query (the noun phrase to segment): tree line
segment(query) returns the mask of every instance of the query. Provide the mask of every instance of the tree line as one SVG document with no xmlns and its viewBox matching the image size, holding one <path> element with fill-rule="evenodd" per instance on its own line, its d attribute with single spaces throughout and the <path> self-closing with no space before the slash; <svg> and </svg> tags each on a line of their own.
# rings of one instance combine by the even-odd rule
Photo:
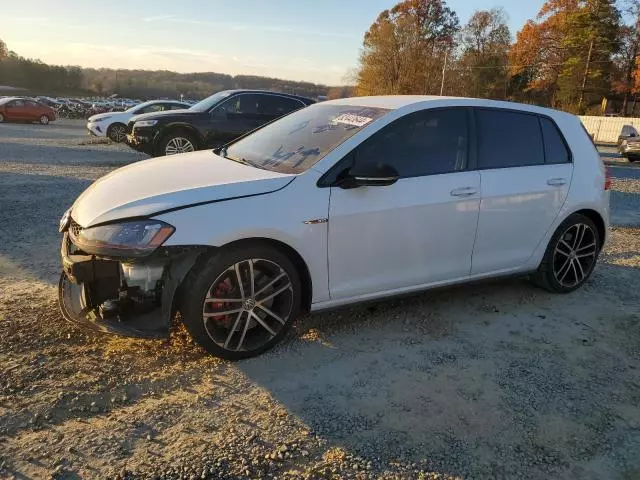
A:
<svg viewBox="0 0 640 480">
<path fill-rule="evenodd" d="M 528 21 L 513 39 L 507 23 L 507 16 L 502 8 L 476 11 L 466 25 L 461 26 L 457 14 L 449 8 L 444 0 L 404 0 L 391 9 L 383 11 L 364 36 L 363 47 L 355 75 L 357 95 L 402 94 L 439 94 L 508 100 L 539 104 L 578 113 L 599 112 L 604 96 L 619 99 L 619 110 L 626 113 L 629 100 L 640 88 L 640 77 L 638 59 L 640 41 L 639 4 L 632 0 L 623 6 L 624 12 L 612 0 L 547 0 L 535 18 Z M 624 25 L 622 12 L 635 21 L 634 25 Z"/>
<path fill-rule="evenodd" d="M 344 92 L 351 92 L 348 87 L 330 87 L 309 82 L 300 82 L 259 76 L 243 75 L 234 76 L 217 73 L 192 73 L 184 74 L 168 71 L 156 71 L 113 69 L 104 68 L 98 69 L 49 65 L 37 60 L 25 58 L 8 49 L 5 43 L 0 39 L 0 86 L 4 85 L 29 89 L 31 94 L 50 95 L 94 95 L 105 96 L 115 94 L 124 97 L 145 99 L 154 98 L 179 98 L 181 94 L 185 98 L 200 99 L 222 90 L 239 88 L 272 90 L 315 98 L 319 96 L 347 96 Z"/>
</svg>

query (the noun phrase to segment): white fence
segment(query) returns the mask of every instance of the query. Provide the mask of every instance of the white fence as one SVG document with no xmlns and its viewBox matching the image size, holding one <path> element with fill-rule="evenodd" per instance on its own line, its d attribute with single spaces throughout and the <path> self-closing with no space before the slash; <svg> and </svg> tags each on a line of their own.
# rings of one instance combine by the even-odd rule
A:
<svg viewBox="0 0 640 480">
<path fill-rule="evenodd" d="M 583 124 L 589 133 L 594 136 L 594 142 L 612 143 L 616 143 L 619 136 L 624 125 L 633 125 L 640 131 L 640 118 L 624 117 L 611 117 L 589 116 L 581 116 L 580 118 Z"/>
</svg>

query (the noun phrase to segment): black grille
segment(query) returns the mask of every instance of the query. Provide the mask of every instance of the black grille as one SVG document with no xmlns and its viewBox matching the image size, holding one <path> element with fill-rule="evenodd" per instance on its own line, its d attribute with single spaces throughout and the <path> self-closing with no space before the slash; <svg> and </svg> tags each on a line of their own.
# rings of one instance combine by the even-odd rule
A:
<svg viewBox="0 0 640 480">
<path fill-rule="evenodd" d="M 71 236 L 71 237 L 76 238 L 78 237 L 83 228 L 72 219 L 69 226 L 69 232 Z"/>
</svg>

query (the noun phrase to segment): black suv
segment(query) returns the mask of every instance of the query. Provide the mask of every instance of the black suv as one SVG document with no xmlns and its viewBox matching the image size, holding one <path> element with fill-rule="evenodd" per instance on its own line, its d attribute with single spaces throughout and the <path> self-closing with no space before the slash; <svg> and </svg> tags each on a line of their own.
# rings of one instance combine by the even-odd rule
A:
<svg viewBox="0 0 640 480">
<path fill-rule="evenodd" d="M 162 156 L 189 152 L 200 149 L 220 147 L 240 136 L 284 115 L 314 103 L 311 99 L 292 95 L 265 91 L 245 90 L 229 90 L 216 93 L 186 110 L 177 110 L 145 114 L 133 117 L 128 125 L 127 144 L 133 148 L 154 156 Z"/>
</svg>

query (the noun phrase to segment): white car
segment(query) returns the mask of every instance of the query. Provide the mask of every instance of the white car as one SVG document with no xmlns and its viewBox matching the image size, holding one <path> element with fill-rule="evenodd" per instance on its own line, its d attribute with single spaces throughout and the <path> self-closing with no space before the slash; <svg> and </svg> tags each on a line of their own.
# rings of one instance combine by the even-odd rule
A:
<svg viewBox="0 0 640 480">
<path fill-rule="evenodd" d="M 581 286 L 591 276 L 609 227 L 609 177 L 596 149 L 576 116 L 529 105 L 459 98 L 395 96 L 343 99 L 316 104 L 295 112 L 215 152 L 204 151 L 139 162 L 106 175 L 85 191 L 61 220 L 63 269 L 59 291 L 62 314 L 69 320 L 100 331 L 139 337 L 166 337 L 176 310 L 193 336 L 207 351 L 230 360 L 253 356 L 279 343 L 298 314 L 502 275 L 529 274 L 535 283 L 553 292 L 567 293 Z"/>
<path fill-rule="evenodd" d="M 181 101 L 165 100 L 153 100 L 136 105 L 123 112 L 111 112 L 94 115 L 88 118 L 87 130 L 93 135 L 101 137 L 107 137 L 116 142 L 124 142 L 126 138 L 127 128 L 127 124 L 132 117 L 138 115 L 148 113 L 171 110 L 179 110 L 191 108 L 189 104 Z"/>
</svg>

